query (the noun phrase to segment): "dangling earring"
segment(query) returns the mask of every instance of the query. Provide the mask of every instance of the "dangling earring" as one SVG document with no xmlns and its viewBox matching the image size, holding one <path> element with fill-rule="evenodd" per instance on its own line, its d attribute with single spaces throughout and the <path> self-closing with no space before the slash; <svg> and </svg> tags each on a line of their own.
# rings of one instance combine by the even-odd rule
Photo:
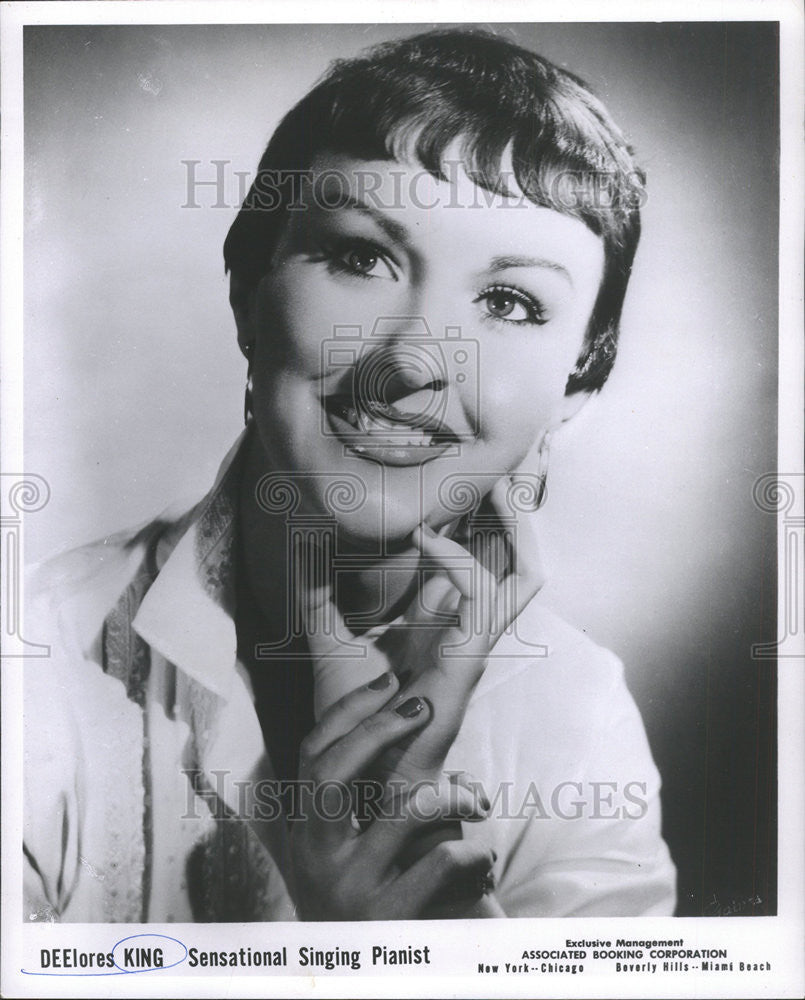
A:
<svg viewBox="0 0 805 1000">
<path fill-rule="evenodd" d="M 514 472 L 511 476 L 511 488 L 508 495 L 510 503 L 514 510 L 533 513 L 540 509 L 545 501 L 548 469 L 550 442 L 550 432 L 546 431 L 541 439 L 537 455 L 537 468 L 536 473 L 528 472 Z"/>
<path fill-rule="evenodd" d="M 247 376 L 244 400 L 244 424 L 248 425 L 253 416 L 253 387 L 252 364 L 252 357 L 251 357 L 253 345 L 248 343 L 244 348 L 244 352 L 248 362 Z"/>
<path fill-rule="evenodd" d="M 534 510 L 538 510 L 543 504 L 546 497 L 547 481 L 550 447 L 550 432 L 546 430 L 539 447 L 537 457 L 538 461 L 536 474 L 538 481 L 536 493 Z"/>
</svg>

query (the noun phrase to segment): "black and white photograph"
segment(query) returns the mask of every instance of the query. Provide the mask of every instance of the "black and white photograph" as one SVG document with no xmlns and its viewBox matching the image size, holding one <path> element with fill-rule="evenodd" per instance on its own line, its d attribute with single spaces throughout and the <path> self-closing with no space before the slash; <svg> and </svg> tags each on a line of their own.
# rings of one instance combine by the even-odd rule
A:
<svg viewBox="0 0 805 1000">
<path fill-rule="evenodd" d="M 788 4 L 662 5 L 662 19 L 638 20 L 602 3 L 580 6 L 572 20 L 521 5 L 415 8 L 302 13 L 274 4 L 3 4 L 3 56 L 3 995 L 310 996 L 799 996 L 803 985 L 802 796 L 803 620 L 801 11 Z"/>
</svg>

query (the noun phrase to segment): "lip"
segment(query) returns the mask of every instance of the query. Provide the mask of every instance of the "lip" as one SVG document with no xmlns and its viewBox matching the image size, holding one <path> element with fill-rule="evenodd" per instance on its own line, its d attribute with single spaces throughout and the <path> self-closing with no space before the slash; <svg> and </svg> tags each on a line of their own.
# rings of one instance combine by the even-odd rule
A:
<svg viewBox="0 0 805 1000">
<path fill-rule="evenodd" d="M 372 401 L 356 409 L 352 395 L 334 394 L 321 398 L 329 428 L 351 453 L 360 458 L 391 466 L 411 466 L 424 464 L 450 452 L 460 442 L 458 437 L 449 425 L 422 414 L 407 413 L 392 405 Z M 421 442 L 411 441 L 418 436 L 422 438 Z"/>
</svg>

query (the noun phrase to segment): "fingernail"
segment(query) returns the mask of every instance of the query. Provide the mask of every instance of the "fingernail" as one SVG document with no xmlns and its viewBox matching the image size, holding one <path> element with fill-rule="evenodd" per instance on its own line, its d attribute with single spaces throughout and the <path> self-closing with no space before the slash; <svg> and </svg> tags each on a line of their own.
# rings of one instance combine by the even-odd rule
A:
<svg viewBox="0 0 805 1000">
<path fill-rule="evenodd" d="M 431 538 L 436 537 L 436 532 L 426 522 L 422 522 L 422 530 L 424 534 Z"/>
<path fill-rule="evenodd" d="M 492 859 L 493 857 L 493 863 L 497 861 L 498 857 L 498 856 L 497 852 L 493 849 L 491 849 Z"/>
<path fill-rule="evenodd" d="M 488 813 L 491 809 L 491 804 L 489 800 L 486 795 L 482 793 L 480 797 L 480 803 L 484 811 Z"/>
<path fill-rule="evenodd" d="M 392 672 L 387 672 L 382 674 L 367 684 L 367 688 L 374 691 L 378 691 L 386 689 L 391 685 L 393 676 Z"/>
<path fill-rule="evenodd" d="M 404 687 L 407 684 L 411 677 L 412 673 L 410 669 L 400 671 L 396 674 L 399 684 L 400 688 Z"/>
<path fill-rule="evenodd" d="M 393 710 L 402 718 L 409 719 L 416 717 L 425 709 L 426 705 L 423 699 L 415 696 L 408 699 Z"/>
<path fill-rule="evenodd" d="M 485 895 L 494 890 L 496 882 L 495 881 L 494 872 L 490 871 L 479 878 L 479 887 L 481 894 Z"/>
</svg>

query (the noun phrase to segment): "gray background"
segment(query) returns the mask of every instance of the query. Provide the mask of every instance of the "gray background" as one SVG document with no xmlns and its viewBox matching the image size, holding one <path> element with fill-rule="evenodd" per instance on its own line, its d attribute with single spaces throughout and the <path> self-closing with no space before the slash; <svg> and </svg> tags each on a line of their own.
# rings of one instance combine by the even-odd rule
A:
<svg viewBox="0 0 805 1000">
<path fill-rule="evenodd" d="M 506 24 L 492 27 L 585 77 L 601 95 L 635 146 L 649 179 L 643 236 L 625 312 L 620 356 L 606 391 L 554 442 L 547 504 L 535 521 L 551 577 L 540 598 L 623 657 L 664 779 L 665 831 L 680 869 L 680 914 L 709 912 L 714 894 L 722 904 L 758 897 L 743 913 L 775 912 L 774 666 L 750 660 L 750 645 L 773 636 L 776 615 L 774 518 L 755 509 L 750 493 L 756 477 L 775 468 L 777 360 L 777 90 L 774 24 Z M 37 559 L 148 518 L 178 497 L 197 498 L 208 488 L 222 456 L 240 429 L 244 364 L 236 349 L 220 249 L 238 202 L 237 170 L 251 172 L 277 120 L 320 74 L 328 60 L 422 26 L 419 25 L 27 27 L 25 31 L 25 468 L 48 479 L 53 499 L 26 526 L 27 557 Z M 214 177 L 213 159 L 227 160 L 225 207 L 214 207 L 215 191 L 198 189 L 198 209 L 187 209 L 187 159 L 201 160 L 198 178 Z"/>
</svg>

